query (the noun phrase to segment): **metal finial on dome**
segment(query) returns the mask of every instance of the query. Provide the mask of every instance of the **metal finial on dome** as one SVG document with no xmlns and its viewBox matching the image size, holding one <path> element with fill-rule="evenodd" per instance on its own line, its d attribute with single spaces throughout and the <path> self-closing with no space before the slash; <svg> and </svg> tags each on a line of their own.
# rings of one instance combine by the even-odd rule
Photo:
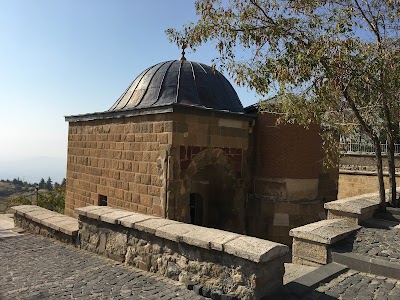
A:
<svg viewBox="0 0 400 300">
<path fill-rule="evenodd" d="M 185 61 L 186 60 L 185 55 L 185 50 L 187 47 L 186 41 L 185 43 L 183 40 L 182 45 L 182 50 L 181 55 L 182 55 L 180 59 L 181 61 Z"/>
</svg>

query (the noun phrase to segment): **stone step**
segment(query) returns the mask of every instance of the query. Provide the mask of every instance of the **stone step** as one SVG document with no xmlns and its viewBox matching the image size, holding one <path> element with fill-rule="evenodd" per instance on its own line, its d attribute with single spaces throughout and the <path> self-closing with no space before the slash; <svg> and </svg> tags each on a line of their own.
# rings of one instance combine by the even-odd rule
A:
<svg viewBox="0 0 400 300">
<path fill-rule="evenodd" d="M 372 218 L 362 222 L 362 226 L 365 227 L 375 228 L 384 229 L 400 229 L 399 226 L 400 222 L 399 221 L 395 221 L 378 218 Z"/>
<path fill-rule="evenodd" d="M 293 236 L 292 258 L 292 262 L 295 263 L 315 266 L 324 265 L 328 263 L 330 259 L 329 255 L 330 247 L 334 244 L 344 239 L 351 234 L 358 230 L 361 227 L 344 219 L 333 219 L 331 220 L 324 220 L 295 228 L 290 231 L 290 236 Z"/>
<path fill-rule="evenodd" d="M 382 276 L 396 279 L 400 280 L 400 264 L 396 262 L 392 262 L 384 259 L 366 256 L 358 253 L 346 253 L 332 252 L 332 261 L 346 266 L 351 269 L 362 272 L 373 274 L 378 276 Z"/>
</svg>

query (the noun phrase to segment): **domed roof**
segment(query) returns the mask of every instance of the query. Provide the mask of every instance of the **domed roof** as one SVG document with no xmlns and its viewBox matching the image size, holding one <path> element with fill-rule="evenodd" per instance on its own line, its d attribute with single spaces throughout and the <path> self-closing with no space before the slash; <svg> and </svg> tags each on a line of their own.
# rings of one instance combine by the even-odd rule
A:
<svg viewBox="0 0 400 300">
<path fill-rule="evenodd" d="M 109 110 L 110 112 L 146 108 L 158 107 L 173 104 L 178 104 L 225 111 L 236 112 L 243 112 L 243 107 L 234 89 L 227 79 L 219 72 L 204 64 L 182 60 L 174 60 L 157 64 L 145 70 L 135 79 L 121 96 Z"/>
</svg>

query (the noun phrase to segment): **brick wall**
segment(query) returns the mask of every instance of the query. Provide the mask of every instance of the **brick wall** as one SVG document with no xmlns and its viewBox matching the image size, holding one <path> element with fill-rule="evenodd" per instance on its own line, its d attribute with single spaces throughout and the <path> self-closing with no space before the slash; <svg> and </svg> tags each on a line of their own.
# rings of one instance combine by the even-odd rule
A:
<svg viewBox="0 0 400 300">
<path fill-rule="evenodd" d="M 322 141 L 319 135 L 320 128 L 316 125 L 312 126 L 308 130 L 296 125 L 276 125 L 276 115 L 265 113 L 257 116 L 254 132 L 254 146 L 252 195 L 248 198 L 246 208 L 246 232 L 251 235 L 291 245 L 289 234 L 290 229 L 322 219 L 324 211 L 323 207 L 324 195 L 336 195 L 337 181 L 328 174 L 322 174 Z"/>
<path fill-rule="evenodd" d="M 320 128 L 316 125 L 310 126 L 309 130 L 304 129 L 303 127 L 289 124 L 276 126 L 276 117 L 272 114 L 264 113 L 257 116 L 255 128 L 255 155 L 256 163 L 255 172 L 257 176 L 268 178 L 281 178 L 304 179 L 318 178 L 320 172 L 322 167 L 321 161 L 323 156 L 321 145 L 321 139 L 319 135 Z"/>
<path fill-rule="evenodd" d="M 163 187 L 165 182 L 165 166 L 166 152 L 172 142 L 173 123 L 170 114 L 160 114 L 122 118 L 70 123 L 68 137 L 67 182 L 66 207 L 65 211 L 67 215 L 74 216 L 74 208 L 89 205 L 98 205 L 99 195 L 107 196 L 108 205 L 148 214 L 163 216 L 164 212 L 165 191 Z"/>
</svg>

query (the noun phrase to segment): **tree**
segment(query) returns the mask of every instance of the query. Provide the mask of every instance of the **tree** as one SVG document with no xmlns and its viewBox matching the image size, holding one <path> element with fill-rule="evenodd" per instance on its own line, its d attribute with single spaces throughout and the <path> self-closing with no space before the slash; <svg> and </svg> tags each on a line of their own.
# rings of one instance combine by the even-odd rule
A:
<svg viewBox="0 0 400 300">
<path fill-rule="evenodd" d="M 48 177 L 48 179 L 45 184 L 45 189 L 49 190 L 49 191 L 53 190 L 53 186 L 52 181 L 50 177 Z"/>
<path fill-rule="evenodd" d="M 45 189 L 46 183 L 44 179 L 45 178 L 41 178 L 41 179 L 38 185 L 39 189 Z"/>
<path fill-rule="evenodd" d="M 400 46 L 399 33 L 400 1 L 396 0 L 290 0 L 231 0 L 223 2 L 216 0 L 197 0 L 195 4 L 199 20 L 184 27 L 181 32 L 170 28 L 166 32 L 171 41 L 193 48 L 208 41 L 214 41 L 219 54 L 213 63 L 228 71 L 237 84 L 247 86 L 264 96 L 273 92 L 280 98 L 279 105 L 275 107 L 281 115 L 281 119 L 306 126 L 313 122 L 319 122 L 329 127 L 328 133 L 351 131 L 358 126 L 374 144 L 377 164 L 381 209 L 385 210 L 385 193 L 383 181 L 382 155 L 380 146 L 381 132 L 387 136 L 389 143 L 389 159 L 392 190 L 392 201 L 395 206 L 395 186 L 393 162 L 395 128 L 399 121 L 399 78 Z"/>
<path fill-rule="evenodd" d="M 61 186 L 65 187 L 66 185 L 66 178 L 63 178 L 62 183 L 61 181 Z"/>
</svg>

